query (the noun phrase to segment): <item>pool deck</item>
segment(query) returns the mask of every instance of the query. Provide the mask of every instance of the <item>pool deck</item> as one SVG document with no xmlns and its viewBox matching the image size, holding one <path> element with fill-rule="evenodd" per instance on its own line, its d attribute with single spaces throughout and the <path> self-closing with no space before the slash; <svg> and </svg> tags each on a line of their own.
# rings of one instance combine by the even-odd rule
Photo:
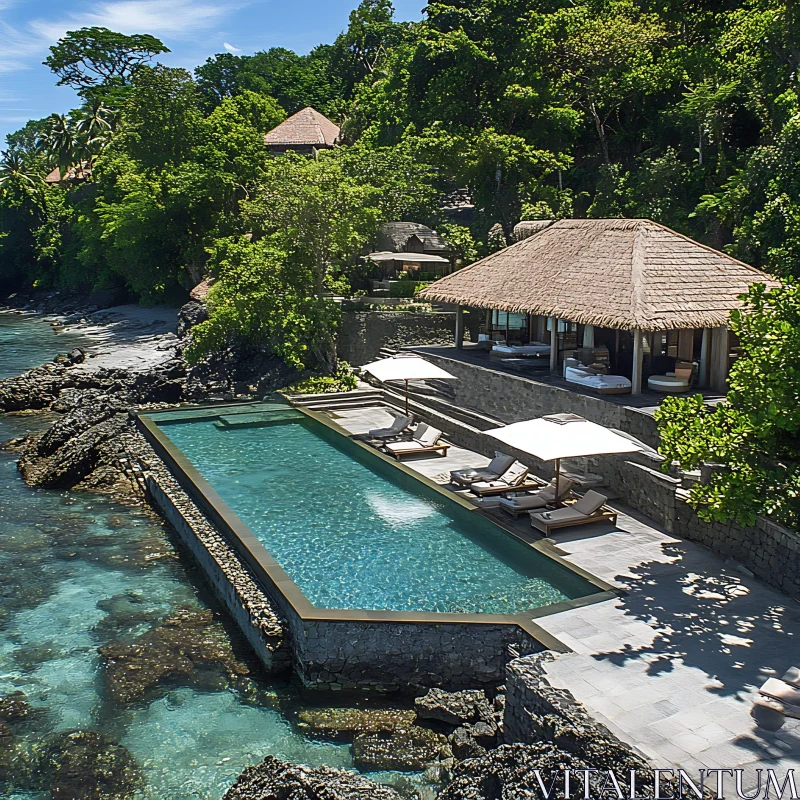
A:
<svg viewBox="0 0 800 800">
<path fill-rule="evenodd" d="M 800 785 L 800 721 L 788 719 L 782 729 L 773 733 L 757 727 L 749 714 L 760 685 L 769 677 L 779 677 L 792 665 L 800 666 L 800 604 L 739 570 L 736 564 L 699 545 L 673 537 L 646 518 L 624 506 L 612 503 L 619 513 L 617 526 L 602 524 L 556 532 L 554 537 L 567 560 L 625 591 L 622 597 L 535 619 L 536 623 L 572 649 L 546 666 L 552 685 L 569 690 L 602 723 L 661 767 L 682 767 L 695 775 L 699 769 L 745 769 L 745 789 L 754 785 L 755 768 L 775 768 L 781 781 L 786 770 L 794 768 Z M 442 484 L 449 482 L 449 470 L 486 465 L 489 459 L 454 445 L 446 457 L 405 458 L 403 464 Z M 387 425 L 392 417 L 385 408 L 377 407 L 330 412 L 337 423 L 354 435 Z M 534 542 L 538 536 L 522 517 L 514 528 Z"/>
</svg>

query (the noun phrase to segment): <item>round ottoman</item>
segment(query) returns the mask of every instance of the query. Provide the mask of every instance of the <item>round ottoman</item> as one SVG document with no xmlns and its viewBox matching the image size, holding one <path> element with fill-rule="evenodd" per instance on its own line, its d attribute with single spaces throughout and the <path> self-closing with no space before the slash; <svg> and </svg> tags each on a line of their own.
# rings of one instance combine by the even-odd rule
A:
<svg viewBox="0 0 800 800">
<path fill-rule="evenodd" d="M 653 390 L 668 393 L 674 393 L 686 391 L 689 389 L 688 381 L 674 376 L 660 375 L 648 377 L 648 387 Z"/>
</svg>

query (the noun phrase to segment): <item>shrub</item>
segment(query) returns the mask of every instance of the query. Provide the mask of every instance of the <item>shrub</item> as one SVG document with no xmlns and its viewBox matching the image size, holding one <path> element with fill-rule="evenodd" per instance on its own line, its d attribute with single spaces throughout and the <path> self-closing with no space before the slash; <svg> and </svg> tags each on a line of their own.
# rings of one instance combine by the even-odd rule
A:
<svg viewBox="0 0 800 800">
<path fill-rule="evenodd" d="M 392 284 L 390 288 L 389 296 L 399 298 L 410 298 L 414 297 L 416 293 L 428 285 L 430 282 L 406 280 L 401 280 Z"/>
<path fill-rule="evenodd" d="M 331 376 L 312 376 L 288 388 L 289 393 L 306 394 L 313 394 L 332 393 L 348 391 L 355 389 L 357 385 L 357 379 L 353 373 L 349 364 L 344 361 L 339 361 L 335 375 Z"/>
</svg>

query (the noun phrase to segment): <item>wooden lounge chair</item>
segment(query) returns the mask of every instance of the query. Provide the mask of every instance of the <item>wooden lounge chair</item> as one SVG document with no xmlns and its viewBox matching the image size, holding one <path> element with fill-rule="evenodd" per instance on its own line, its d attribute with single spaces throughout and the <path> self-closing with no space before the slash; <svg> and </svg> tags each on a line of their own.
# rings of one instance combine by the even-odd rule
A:
<svg viewBox="0 0 800 800">
<path fill-rule="evenodd" d="M 516 517 L 522 514 L 535 510 L 543 509 L 548 505 L 560 502 L 571 494 L 574 484 L 571 480 L 562 477 L 559 481 L 559 496 L 556 497 L 555 479 L 551 480 L 547 485 L 535 492 L 526 494 L 500 498 L 498 507 L 504 511 Z"/>
<path fill-rule="evenodd" d="M 404 415 L 397 415 L 394 419 L 391 425 L 387 428 L 370 430 L 367 435 L 367 438 L 374 439 L 388 440 L 397 438 L 407 431 L 412 423 L 411 417 Z"/>
<path fill-rule="evenodd" d="M 617 513 L 612 509 L 605 505 L 607 498 L 594 490 L 590 490 L 574 504 L 551 511 L 529 511 L 532 526 L 548 536 L 553 529 L 591 524 L 597 522 L 607 522 L 616 523 Z"/>
<path fill-rule="evenodd" d="M 497 479 L 513 465 L 515 460 L 513 456 L 507 455 L 497 450 L 495 456 L 486 467 L 482 468 L 454 470 L 450 472 L 451 482 L 464 486 L 469 486 L 478 481 L 491 481 Z"/>
<path fill-rule="evenodd" d="M 759 691 L 762 695 L 776 700 L 781 703 L 800 706 L 800 690 L 781 680 L 774 678 L 769 678 L 761 687 Z"/>
<path fill-rule="evenodd" d="M 527 488 L 535 488 L 541 484 L 537 482 L 527 483 L 529 469 L 516 460 L 498 479 L 490 481 L 477 481 L 472 483 L 469 488 L 474 493 L 481 497 L 502 494 L 511 491 L 521 491 Z"/>
<path fill-rule="evenodd" d="M 440 443 L 441 431 L 424 423 L 420 423 L 415 430 L 411 441 L 390 442 L 385 445 L 385 451 L 399 461 L 403 455 L 439 452 L 445 456 L 450 445 Z"/>
</svg>

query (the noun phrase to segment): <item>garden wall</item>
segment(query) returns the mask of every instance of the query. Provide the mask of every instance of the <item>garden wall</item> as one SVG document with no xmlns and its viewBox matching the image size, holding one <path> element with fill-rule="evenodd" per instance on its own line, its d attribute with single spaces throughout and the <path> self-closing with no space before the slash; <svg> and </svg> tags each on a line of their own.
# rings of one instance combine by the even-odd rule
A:
<svg viewBox="0 0 800 800">
<path fill-rule="evenodd" d="M 384 347 L 395 349 L 413 345 L 452 345 L 455 334 L 455 312 L 414 312 L 344 311 L 337 336 L 337 349 L 339 357 L 355 366 L 361 366 L 377 359 L 380 350 Z"/>
</svg>

